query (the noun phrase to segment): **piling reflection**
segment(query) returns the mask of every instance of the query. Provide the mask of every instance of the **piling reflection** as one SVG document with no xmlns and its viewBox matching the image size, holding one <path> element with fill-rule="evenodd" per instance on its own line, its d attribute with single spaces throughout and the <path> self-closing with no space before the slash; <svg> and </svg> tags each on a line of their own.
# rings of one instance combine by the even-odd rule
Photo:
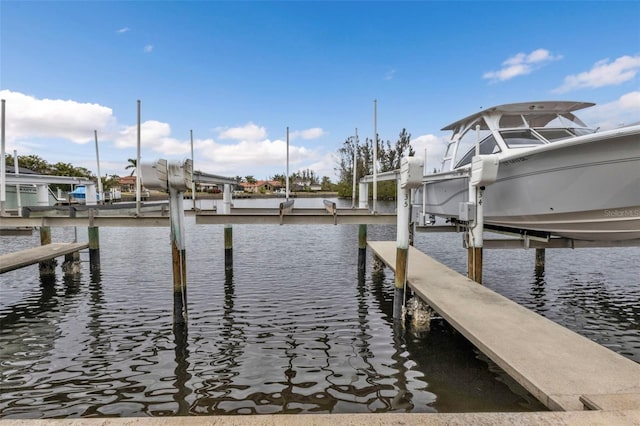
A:
<svg viewBox="0 0 640 426">
<path fill-rule="evenodd" d="M 226 414 L 226 401 L 234 401 L 228 396 L 236 389 L 245 390 L 248 386 L 238 386 L 233 383 L 233 378 L 239 375 L 238 366 L 238 361 L 243 352 L 245 337 L 243 328 L 236 324 L 235 302 L 236 296 L 233 269 L 225 269 L 224 292 L 224 300 L 219 339 L 217 339 L 216 352 L 211 353 L 211 360 L 206 367 L 206 371 L 199 374 L 203 379 L 201 388 L 195 390 L 197 397 L 190 410 L 194 414 Z M 187 414 L 183 412 L 179 414 Z"/>
<path fill-rule="evenodd" d="M 544 268 L 541 269 L 536 266 L 534 278 L 531 287 L 530 294 L 532 298 L 532 306 L 530 306 L 535 312 L 541 313 L 546 310 L 546 306 L 548 302 L 547 297 L 545 277 Z"/>
<path fill-rule="evenodd" d="M 176 415 L 185 415 L 189 413 L 190 409 L 190 405 L 186 398 L 193 392 L 188 386 L 189 381 L 192 377 L 189 370 L 188 327 L 187 323 L 174 323 L 173 327 L 174 341 L 175 349 L 174 349 L 176 365 L 174 369 L 175 380 L 173 381 L 175 392 L 172 399 L 177 403 L 177 408 Z"/>
</svg>

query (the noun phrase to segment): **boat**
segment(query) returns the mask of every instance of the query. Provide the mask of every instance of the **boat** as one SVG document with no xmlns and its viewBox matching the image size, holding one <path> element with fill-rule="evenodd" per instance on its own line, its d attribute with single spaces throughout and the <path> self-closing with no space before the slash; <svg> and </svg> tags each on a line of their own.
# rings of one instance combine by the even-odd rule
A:
<svg viewBox="0 0 640 426">
<path fill-rule="evenodd" d="M 640 238 L 640 123 L 604 131 L 588 127 L 573 112 L 596 105 L 586 102 L 552 101 L 505 104 L 486 109 L 450 124 L 441 130 L 453 132 L 442 161 L 441 169 L 424 177 L 424 185 L 416 201 L 424 206 L 423 214 L 432 214 L 456 223 L 465 218 L 460 211 L 461 203 L 469 202 L 469 183 L 472 159 L 478 151 L 480 155 L 493 154 L 498 163 L 496 181 L 484 189 L 483 202 L 485 228 L 574 239 L 596 241 L 620 241 Z"/>
</svg>

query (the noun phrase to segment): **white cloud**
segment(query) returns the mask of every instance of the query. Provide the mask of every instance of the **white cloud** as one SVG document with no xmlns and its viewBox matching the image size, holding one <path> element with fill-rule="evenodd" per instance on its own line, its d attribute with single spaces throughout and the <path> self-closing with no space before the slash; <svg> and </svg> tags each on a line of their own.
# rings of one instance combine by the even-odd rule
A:
<svg viewBox="0 0 640 426">
<path fill-rule="evenodd" d="M 493 82 L 500 81 L 504 81 L 522 75 L 526 75 L 552 61 L 562 59 L 562 55 L 552 55 L 547 49 L 537 49 L 528 54 L 519 53 L 508 59 L 502 63 L 503 67 L 497 71 L 486 72 L 483 76 L 484 79 L 488 79 Z"/>
<path fill-rule="evenodd" d="M 151 150 L 155 152 L 169 156 L 177 156 L 190 154 L 190 143 L 186 141 L 181 141 L 175 138 L 171 137 L 171 129 L 170 124 L 152 120 L 141 123 L 140 137 L 141 141 L 141 149 L 146 151 Z M 137 125 L 133 125 L 120 130 L 113 140 L 114 144 L 117 148 L 128 148 L 137 147 Z"/>
<path fill-rule="evenodd" d="M 295 139 L 299 138 L 307 140 L 316 139 L 324 135 L 325 133 L 323 129 L 318 127 L 314 128 L 309 128 L 309 129 L 290 132 L 290 139 Z"/>
<path fill-rule="evenodd" d="M 236 127 L 224 129 L 216 129 L 220 132 L 219 134 L 219 138 L 224 139 L 257 141 L 255 140 L 266 139 L 267 133 L 264 127 L 259 127 L 251 122 L 250 122 L 245 125 L 241 127 Z"/>
<path fill-rule="evenodd" d="M 100 105 L 67 100 L 40 99 L 20 93 L 2 90 L 0 97 L 6 100 L 6 134 L 8 150 L 18 149 L 21 155 L 32 153 L 43 155 L 48 162 L 67 161 L 73 156 L 73 164 L 94 168 L 94 154 L 92 145 L 80 150 L 71 143 L 85 144 L 94 140 L 94 129 L 98 130 L 102 162 L 101 173 L 126 175 L 126 158 L 131 157 L 137 145 L 137 125 L 118 125 L 111 109 Z M 220 129 L 221 137 L 233 140 L 229 143 L 220 143 L 210 138 L 193 140 L 196 168 L 205 172 L 230 176 L 249 175 L 264 178 L 286 171 L 286 142 L 282 140 L 268 140 L 265 128 L 249 123 L 243 127 Z M 141 139 L 142 161 L 154 161 L 159 158 L 178 160 L 190 158 L 190 142 L 187 137 L 180 139 L 173 136 L 170 124 L 154 120 L 147 120 L 141 124 Z M 331 173 L 333 163 L 326 160 L 326 156 L 322 151 L 289 144 L 291 171 L 309 167 L 321 174 Z M 299 131 L 300 138 L 318 137 L 325 132 L 318 128 Z"/>
<path fill-rule="evenodd" d="M 427 173 L 431 173 L 435 169 L 440 170 L 442 157 L 447 145 L 447 137 L 440 137 L 430 134 L 426 135 L 423 135 L 411 140 L 411 144 L 415 151 L 415 156 L 424 157 L 426 147 L 427 153 L 427 157 L 425 161 Z"/>
<path fill-rule="evenodd" d="M 588 109 L 576 113 L 584 120 L 586 124 L 592 127 L 598 127 L 602 130 L 612 129 L 617 128 L 623 125 L 637 124 L 640 120 L 640 91 L 636 91 L 625 94 L 615 101 L 603 104 L 600 104 Z"/>
<path fill-rule="evenodd" d="M 153 51 L 154 47 L 154 46 L 149 44 L 144 47 L 144 52 L 147 53 L 151 53 Z"/>
<path fill-rule="evenodd" d="M 17 92 L 1 90 L 0 97 L 6 100 L 6 140 L 12 142 L 23 140 L 43 138 L 52 139 L 65 139 L 79 144 L 83 144 L 94 140 L 94 129 L 100 132 L 109 131 L 115 123 L 111 108 L 96 104 L 79 102 L 71 100 L 49 99 L 40 99 Z"/>
<path fill-rule="evenodd" d="M 122 27 L 124 28 L 121 28 L 115 31 L 117 32 L 115 33 L 122 34 L 130 31 L 130 28 L 126 27 Z"/>
<path fill-rule="evenodd" d="M 640 70 L 640 55 L 634 56 L 621 56 L 611 63 L 608 58 L 595 63 L 591 70 L 574 75 L 570 75 L 565 77 L 563 85 L 552 91 L 555 93 L 564 93 L 573 90 L 584 88 L 596 88 L 606 86 L 617 85 L 635 78 Z"/>
<path fill-rule="evenodd" d="M 257 141 L 244 140 L 233 144 L 223 144 L 209 141 L 206 149 L 200 149 L 194 144 L 194 148 L 199 149 L 196 157 L 196 169 L 212 173 L 231 175 L 253 175 L 260 178 L 265 178 L 276 173 L 280 173 L 286 171 L 286 141 L 265 139 Z M 290 157 L 290 170 L 292 171 L 318 160 L 320 155 L 317 151 L 290 145 L 289 149 Z"/>
<path fill-rule="evenodd" d="M 396 71 L 395 69 L 390 69 L 385 75 L 384 80 L 391 80 L 394 78 Z"/>
</svg>

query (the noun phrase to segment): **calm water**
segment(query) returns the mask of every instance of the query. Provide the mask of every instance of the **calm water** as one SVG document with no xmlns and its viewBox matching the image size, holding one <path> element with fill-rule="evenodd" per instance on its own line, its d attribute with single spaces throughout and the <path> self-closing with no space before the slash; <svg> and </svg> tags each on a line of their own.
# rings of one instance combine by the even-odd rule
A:
<svg viewBox="0 0 640 426">
<path fill-rule="evenodd" d="M 388 270 L 384 279 L 357 278 L 357 226 L 234 226 L 234 273 L 224 272 L 223 226 L 195 226 L 193 218 L 187 218 L 188 328 L 173 328 L 171 261 L 168 228 L 100 228 L 102 272 L 91 275 L 84 252 L 81 277 L 66 280 L 59 272 L 54 283 L 41 283 L 36 266 L 0 275 L 0 318 L 1 418 L 199 415 L 203 414 L 409 412 L 515 411 L 540 410 L 544 408 L 442 320 L 435 320 L 430 335 L 419 340 L 394 328 L 391 320 L 393 276 Z M 640 363 L 640 248 L 618 249 L 547 250 L 546 276 L 534 276 L 534 250 L 485 251 L 484 284 L 508 297 Z M 415 246 L 462 273 L 466 267 L 466 251 L 461 249 L 461 234 L 416 234 Z M 29 237 L 0 237 L 0 253 L 39 245 L 38 232 Z M 370 240 L 395 239 L 395 226 L 368 226 Z M 54 242 L 72 241 L 73 227 L 53 229 Z M 237 200 L 236 206 L 253 206 L 277 205 L 278 200 Z M 297 206 L 320 206 L 322 201 L 299 199 Z M 79 228 L 78 240 L 86 240 L 86 229 Z"/>
</svg>

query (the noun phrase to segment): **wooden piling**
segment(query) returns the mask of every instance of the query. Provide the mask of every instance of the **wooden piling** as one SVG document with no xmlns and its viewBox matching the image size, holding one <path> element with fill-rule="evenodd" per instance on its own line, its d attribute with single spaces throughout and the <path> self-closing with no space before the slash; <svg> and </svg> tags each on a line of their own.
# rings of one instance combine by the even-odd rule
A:
<svg viewBox="0 0 640 426">
<path fill-rule="evenodd" d="M 89 251 L 90 265 L 90 271 L 96 271 L 100 269 L 100 258 L 99 235 L 99 228 L 95 226 L 89 226 L 88 229 Z"/>
<path fill-rule="evenodd" d="M 51 259 L 39 263 L 39 271 L 41 277 L 46 276 L 55 276 L 55 269 L 57 265 L 57 259 Z M 41 245 L 51 244 L 51 228 L 47 226 L 41 226 L 40 229 L 40 237 Z"/>
<path fill-rule="evenodd" d="M 545 249 L 543 248 L 536 248 L 535 251 L 535 275 L 537 276 L 541 276 L 544 274 L 545 268 Z"/>
<path fill-rule="evenodd" d="M 229 271 L 233 269 L 233 240 L 232 225 L 229 224 L 224 226 L 224 238 L 225 260 L 225 270 Z M 231 184 L 225 184 L 223 194 L 223 207 L 220 213 L 222 214 L 231 215 L 231 210 L 232 199 Z M 282 213 L 282 206 L 281 208 L 281 215 Z"/>
<path fill-rule="evenodd" d="M 397 246 L 396 265 L 393 312 L 393 317 L 394 321 L 400 321 L 403 315 L 402 314 L 405 298 L 407 263 L 409 244 L 410 201 L 410 191 L 407 186 L 402 184 L 401 180 L 398 180 L 397 185 L 398 196 L 397 203 Z"/>
<path fill-rule="evenodd" d="M 76 252 L 69 253 L 65 255 L 65 259 L 62 265 L 62 270 L 65 277 L 71 277 L 75 276 L 79 274 L 81 270 L 80 258 L 80 254 L 77 250 Z"/>
<path fill-rule="evenodd" d="M 233 270 L 233 238 L 232 229 L 231 225 L 225 225 L 224 230 L 224 238 L 225 260 L 225 270 Z"/>
<path fill-rule="evenodd" d="M 174 324 L 181 324 L 187 322 L 187 291 L 186 268 L 186 253 L 184 239 L 184 224 L 183 193 L 171 186 L 169 188 L 169 195 L 171 222 L 171 236 L 173 279 L 174 311 Z"/>
<path fill-rule="evenodd" d="M 406 276 L 408 256 L 408 247 L 406 248 L 396 247 L 396 267 L 393 306 L 393 316 L 394 320 L 400 320 L 402 317 L 402 310 L 405 298 Z"/>
<path fill-rule="evenodd" d="M 364 276 L 366 267 L 366 257 L 367 235 L 367 224 L 360 224 L 358 230 L 358 273 L 360 276 Z"/>
<path fill-rule="evenodd" d="M 478 283 L 482 285 L 483 254 L 483 247 L 468 247 L 468 277 Z"/>
<path fill-rule="evenodd" d="M 176 241 L 172 240 L 172 256 L 173 276 L 174 316 L 174 324 L 183 324 L 187 322 L 187 309 L 186 276 L 186 253 L 185 249 L 180 249 Z"/>
</svg>

